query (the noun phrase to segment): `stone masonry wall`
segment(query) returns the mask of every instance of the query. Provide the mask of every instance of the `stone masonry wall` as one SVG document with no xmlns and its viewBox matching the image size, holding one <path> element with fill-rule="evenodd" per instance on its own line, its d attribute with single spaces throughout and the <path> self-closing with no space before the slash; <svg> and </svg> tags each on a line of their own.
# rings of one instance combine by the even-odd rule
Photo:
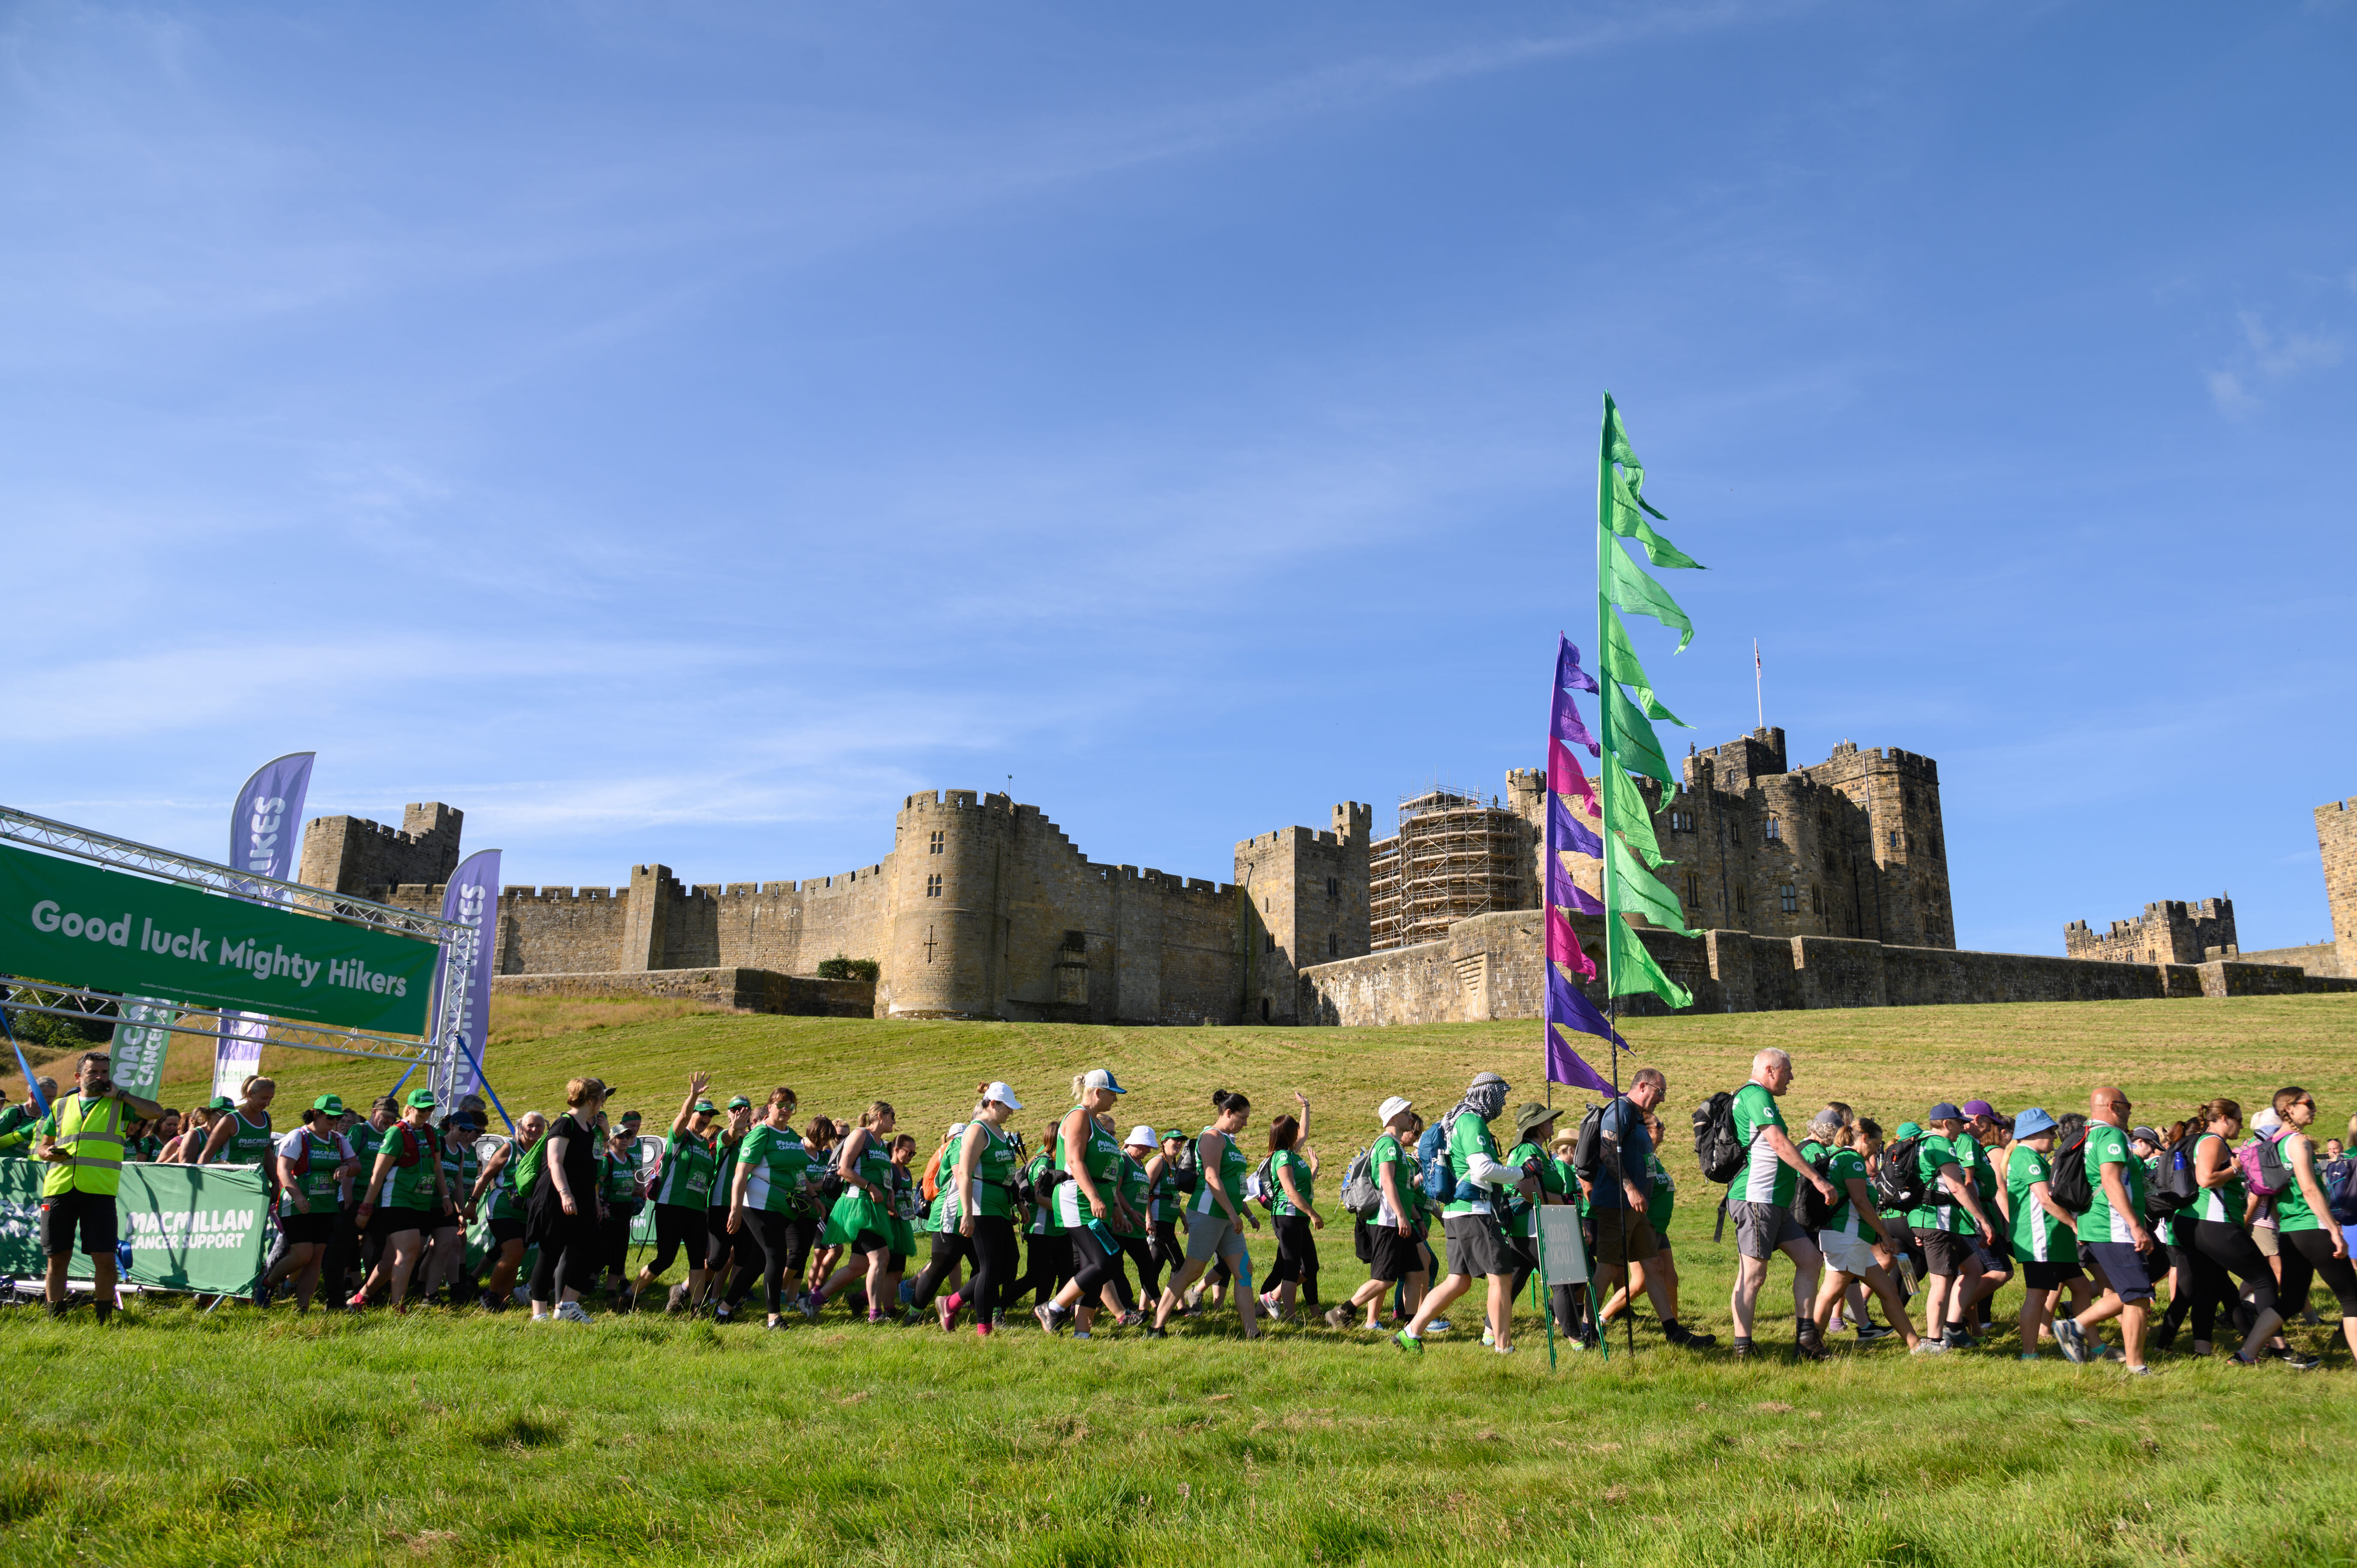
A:
<svg viewBox="0 0 2357 1568">
<path fill-rule="evenodd" d="M 410 884 L 445 884 L 458 865 L 463 813 L 445 803 L 430 802 L 406 804 L 401 830 L 350 815 L 317 817 L 306 823 L 296 881 L 339 893 L 361 893 L 363 889 Z"/>
<path fill-rule="evenodd" d="M 2338 949 L 2340 972 L 2357 977 L 2357 798 L 2326 803 L 2314 811 L 2335 942 Z"/>
<path fill-rule="evenodd" d="M 2098 934 L 2083 920 L 2069 922 L 2064 929 L 2066 954 L 2072 958 L 2140 963 L 2195 963 L 2238 954 L 2232 901 L 2222 897 L 2198 901 L 2158 901 L 2146 905 L 2141 916 L 2128 921 L 2114 920 L 2106 930 Z"/>
</svg>

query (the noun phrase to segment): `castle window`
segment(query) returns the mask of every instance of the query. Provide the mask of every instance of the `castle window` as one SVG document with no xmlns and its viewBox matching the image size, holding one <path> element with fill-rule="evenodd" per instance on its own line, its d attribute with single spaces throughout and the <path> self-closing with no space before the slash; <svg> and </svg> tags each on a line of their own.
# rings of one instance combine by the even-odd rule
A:
<svg viewBox="0 0 2357 1568">
<path fill-rule="evenodd" d="M 1796 913 L 1798 909 L 1796 888 L 1792 884 L 1781 885 L 1780 893 L 1781 907 L 1783 913 Z"/>
<path fill-rule="evenodd" d="M 1810 891 L 1811 912 L 1821 915 L 1824 912 L 1821 886 L 1812 885 Z"/>
<path fill-rule="evenodd" d="M 1915 806 L 1915 795 L 1911 788 L 1904 788 L 1902 791 L 1902 801 L 1905 808 L 1910 810 Z"/>
<path fill-rule="evenodd" d="M 938 854 L 944 853 L 944 831 L 935 830 L 931 834 L 929 853 Z"/>
<path fill-rule="evenodd" d="M 1328 877 L 1327 882 L 1327 894 L 1329 898 L 1338 897 L 1340 891 L 1339 877 Z"/>
<path fill-rule="evenodd" d="M 1669 814 L 1671 830 L 1674 832 L 1695 832 L 1695 818 L 1691 811 L 1674 809 Z"/>
<path fill-rule="evenodd" d="M 1273 953 L 1276 950 L 1273 933 L 1264 933 L 1264 953 Z"/>
<path fill-rule="evenodd" d="M 1748 916 L 1748 896 L 1745 888 L 1739 886 L 1734 891 L 1736 911 L 1738 916 Z"/>
<path fill-rule="evenodd" d="M 1893 850 L 1899 849 L 1900 843 L 1900 833 L 1895 830 L 1889 832 L 1889 847 Z"/>
<path fill-rule="evenodd" d="M 1062 950 L 1071 952 L 1085 952 L 1087 944 L 1086 936 L 1084 930 L 1066 930 L 1063 935 Z"/>
<path fill-rule="evenodd" d="M 1339 956 L 1339 934 L 1329 933 L 1327 940 L 1327 950 L 1329 957 Z"/>
<path fill-rule="evenodd" d="M 1764 836 L 1769 842 L 1781 842 L 1781 822 L 1779 817 L 1773 813 L 1770 813 L 1765 821 Z"/>
<path fill-rule="evenodd" d="M 1702 906 L 1700 879 L 1697 873 L 1689 870 L 1684 876 L 1684 902 L 1689 908 L 1698 912 Z"/>
<path fill-rule="evenodd" d="M 1823 854 L 1823 867 L 1825 873 L 1830 875 L 1835 871 L 1835 858 L 1834 853 L 1828 848 Z"/>
<path fill-rule="evenodd" d="M 925 895 L 930 897 L 937 897 L 942 896 L 942 876 L 937 873 L 928 876 Z"/>
</svg>

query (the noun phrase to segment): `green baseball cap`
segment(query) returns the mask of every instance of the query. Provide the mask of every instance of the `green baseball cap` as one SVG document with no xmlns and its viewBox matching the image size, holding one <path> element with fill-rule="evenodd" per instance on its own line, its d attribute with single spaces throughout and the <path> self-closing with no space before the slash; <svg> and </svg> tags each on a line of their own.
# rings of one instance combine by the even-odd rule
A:
<svg viewBox="0 0 2357 1568">
<path fill-rule="evenodd" d="M 698 1114 L 717 1114 L 717 1108 L 708 1100 L 701 1100 L 696 1102 L 693 1108 L 694 1112 Z"/>
<path fill-rule="evenodd" d="M 737 1109 L 749 1108 L 752 1103 L 748 1097 L 740 1094 L 730 1099 L 727 1104 L 729 1110 L 733 1111 Z"/>
<path fill-rule="evenodd" d="M 1923 1130 L 1921 1125 L 1911 1121 L 1902 1122 L 1897 1127 L 1894 1137 L 1900 1140 L 1923 1136 Z"/>
<path fill-rule="evenodd" d="M 217 1111 L 235 1110 L 235 1102 L 227 1095 L 216 1095 L 207 1105 L 207 1109 Z"/>
<path fill-rule="evenodd" d="M 432 1091 L 426 1088 L 410 1092 L 405 1102 L 412 1108 L 431 1110 L 436 1107 L 436 1101 Z"/>
<path fill-rule="evenodd" d="M 621 1123 L 640 1122 L 643 1120 L 641 1112 L 636 1110 L 630 1110 L 622 1113 L 619 1119 Z"/>
<path fill-rule="evenodd" d="M 312 1109 L 331 1115 L 342 1115 L 345 1112 L 345 1107 L 339 1097 L 332 1092 L 317 1097 L 312 1105 Z"/>
</svg>

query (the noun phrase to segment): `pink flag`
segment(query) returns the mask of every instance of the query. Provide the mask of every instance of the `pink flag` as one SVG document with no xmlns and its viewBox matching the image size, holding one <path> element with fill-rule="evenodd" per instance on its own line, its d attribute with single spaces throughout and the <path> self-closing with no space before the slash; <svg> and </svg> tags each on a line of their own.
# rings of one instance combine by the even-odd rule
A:
<svg viewBox="0 0 2357 1568">
<path fill-rule="evenodd" d="M 1573 755 L 1560 740 L 1551 738 L 1549 745 L 1549 787 L 1556 794 L 1567 797 L 1576 796 L 1586 800 L 1589 816 L 1600 816 L 1600 807 L 1592 784 Z"/>
<path fill-rule="evenodd" d="M 1580 946 L 1562 907 L 1550 905 L 1545 915 L 1547 958 L 1588 979 L 1594 979 L 1597 973 L 1593 961 Z"/>
</svg>

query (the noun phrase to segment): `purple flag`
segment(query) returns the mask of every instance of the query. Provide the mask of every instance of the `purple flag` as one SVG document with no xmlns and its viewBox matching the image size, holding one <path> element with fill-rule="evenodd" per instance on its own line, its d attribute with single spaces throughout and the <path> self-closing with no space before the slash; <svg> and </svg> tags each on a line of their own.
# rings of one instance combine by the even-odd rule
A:
<svg viewBox="0 0 2357 1568">
<path fill-rule="evenodd" d="M 1546 1071 L 1547 1081 L 1598 1090 L 1608 1094 L 1614 1092 L 1610 1085 L 1572 1047 L 1566 1036 L 1571 1026 L 1551 1022 L 1548 1032 Z"/>
<path fill-rule="evenodd" d="M 1551 736 L 1567 745 L 1577 745 L 1586 747 L 1592 756 L 1600 756 L 1600 746 L 1586 726 L 1570 693 L 1557 687 L 1554 699 L 1551 726 Z"/>
<path fill-rule="evenodd" d="M 1601 858 L 1604 853 L 1602 841 L 1596 832 L 1569 810 L 1563 797 L 1550 791 L 1548 796 L 1549 832 L 1552 847 L 1558 852 L 1566 851 Z"/>
<path fill-rule="evenodd" d="M 1559 633 L 1559 652 L 1555 683 L 1558 690 L 1576 689 L 1600 695 L 1600 690 L 1594 677 L 1580 668 L 1578 649 Z"/>
<path fill-rule="evenodd" d="M 1550 855 L 1547 875 L 1547 901 L 1555 906 L 1593 917 L 1601 917 L 1605 912 L 1601 901 L 1577 884 L 1557 858 Z"/>
<path fill-rule="evenodd" d="M 299 837 L 315 752 L 299 752 L 278 757 L 257 770 L 233 801 L 228 864 L 237 869 L 282 881 L 292 881 L 297 868 Z M 217 1047 L 213 1092 L 237 1098 L 245 1079 L 258 1072 L 269 1020 L 264 1015 L 224 1011 Z M 249 886 L 247 892 L 262 897 L 274 897 Z"/>
<path fill-rule="evenodd" d="M 467 928 L 467 934 L 445 944 L 429 1016 L 429 1028 L 440 1028 L 446 987 L 456 973 L 464 988 L 462 1009 L 456 1028 L 465 1047 L 457 1068 L 456 1095 L 477 1093 L 483 1080 L 476 1069 L 485 1045 L 490 973 L 495 962 L 500 851 L 493 849 L 478 852 L 460 864 L 447 886 L 441 918 Z"/>
</svg>

